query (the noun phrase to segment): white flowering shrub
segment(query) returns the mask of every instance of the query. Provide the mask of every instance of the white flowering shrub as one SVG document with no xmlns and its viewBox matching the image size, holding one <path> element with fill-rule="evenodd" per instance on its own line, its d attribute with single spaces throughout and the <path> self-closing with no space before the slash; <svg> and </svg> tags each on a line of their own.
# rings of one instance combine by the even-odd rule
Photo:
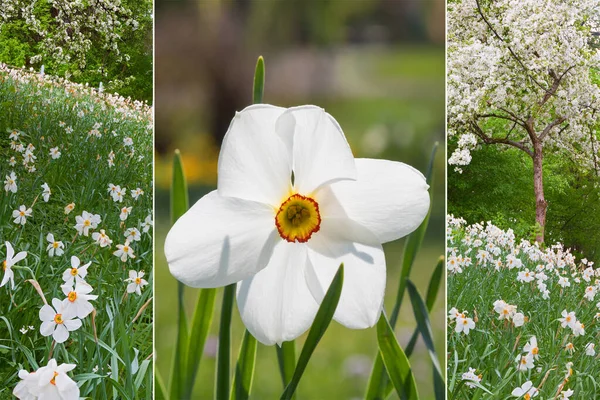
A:
<svg viewBox="0 0 600 400">
<path fill-rule="evenodd" d="M 0 398 L 10 397 L 11 392 L 20 398 L 55 398 L 56 390 L 61 391 L 63 399 L 91 398 L 96 399 L 145 397 L 152 391 L 152 285 L 152 110 L 142 103 L 103 93 L 65 80 L 0 65 L 0 103 L 4 112 L 0 113 L 0 259 L 1 263 L 0 301 Z"/>
<path fill-rule="evenodd" d="M 543 399 L 566 398 L 575 393 L 575 398 L 597 398 L 600 392 L 595 382 L 600 370 L 595 348 L 598 341 L 600 310 L 600 269 L 594 267 L 594 263 L 586 259 L 578 260 L 560 243 L 544 248 L 537 243 L 517 238 L 510 229 L 505 231 L 488 222 L 469 225 L 462 219 L 449 215 L 447 236 L 448 246 L 447 270 L 448 300 L 448 372 L 449 392 L 456 398 L 480 398 L 495 399 L 513 396 L 523 398 L 538 396 Z"/>
</svg>

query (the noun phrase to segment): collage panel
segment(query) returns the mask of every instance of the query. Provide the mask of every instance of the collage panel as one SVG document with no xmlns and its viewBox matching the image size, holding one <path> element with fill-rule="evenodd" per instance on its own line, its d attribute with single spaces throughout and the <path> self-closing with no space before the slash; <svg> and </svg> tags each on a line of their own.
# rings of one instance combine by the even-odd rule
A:
<svg viewBox="0 0 600 400">
<path fill-rule="evenodd" d="M 307 399 L 402 398 L 443 399 L 445 330 L 443 260 L 445 246 L 444 61 L 444 2 L 369 1 L 291 2 L 270 1 L 226 2 L 156 2 L 156 282 L 156 398 L 243 399 L 303 398 Z M 342 285 L 339 267 L 344 262 Z M 421 331 L 429 341 L 418 339 Z"/>
<path fill-rule="evenodd" d="M 88 2 L 66 2 L 6 0 L 0 3 L 0 175 L 2 182 L 0 200 L 0 398 L 74 400 L 81 399 L 151 399 L 153 395 L 153 218 L 152 1 Z"/>
<path fill-rule="evenodd" d="M 452 399 L 539 399 L 600 398 L 598 352 L 600 271 L 597 267 L 600 214 L 599 158 L 600 56 L 600 9 L 597 1 L 501 1 L 468 0 L 447 2 L 447 101 L 448 169 L 447 218 L 448 396 Z"/>
</svg>

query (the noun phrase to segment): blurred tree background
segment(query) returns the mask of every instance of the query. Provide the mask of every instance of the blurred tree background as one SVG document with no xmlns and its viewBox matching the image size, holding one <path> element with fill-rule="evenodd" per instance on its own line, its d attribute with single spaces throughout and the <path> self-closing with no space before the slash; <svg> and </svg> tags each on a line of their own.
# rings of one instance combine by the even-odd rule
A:
<svg viewBox="0 0 600 400">
<path fill-rule="evenodd" d="M 75 2 L 64 0 L 1 0 L 0 5 L 0 62 L 16 67 L 24 67 L 40 70 L 43 64 L 45 73 L 63 77 L 75 82 L 98 88 L 102 81 L 105 91 L 117 92 L 122 96 L 151 103 L 153 99 L 153 80 L 152 67 L 153 45 L 153 0 L 87 0 Z"/>
<path fill-rule="evenodd" d="M 265 102 L 284 107 L 308 104 L 320 105 L 339 122 L 356 157 L 384 158 L 406 162 L 425 173 L 434 142 L 440 142 L 436 160 L 432 217 L 423 248 L 414 265 L 412 277 L 423 294 L 438 258 L 445 250 L 445 156 L 444 152 L 445 78 L 445 2 L 441 0 L 260 0 L 256 1 L 226 0 L 177 1 L 157 0 L 155 35 L 156 144 L 155 164 L 156 186 L 156 335 L 157 369 L 166 377 L 170 370 L 176 333 L 176 282 L 169 272 L 162 251 L 169 225 L 169 191 L 173 150 L 180 148 L 189 185 L 191 204 L 216 187 L 217 161 L 221 141 L 234 114 L 251 103 L 253 74 L 257 57 L 263 54 L 266 64 Z M 313 356 L 298 390 L 298 397 L 306 399 L 350 399 L 363 398 L 377 346 L 375 328 L 356 332 L 333 322 Z M 252 397 L 258 399 L 278 398 L 282 392 L 275 349 L 259 345 Z M 211 336 L 207 342 L 193 398 L 213 399 L 216 336 Z M 430 362 L 424 343 L 420 342 L 411 359 L 422 399 L 433 399 Z M 402 240 L 384 245 L 388 269 L 387 310 L 392 306 L 399 279 L 403 244 Z M 441 290 L 431 317 L 437 348 L 445 348 L 444 294 Z M 406 345 L 416 324 L 406 297 L 396 332 L 401 345 Z M 234 311 L 233 349 L 238 349 L 244 327 Z M 197 290 L 186 289 L 186 304 L 188 312 L 194 308 Z M 218 328 L 215 316 L 212 332 L 216 333 Z M 440 349 L 441 365 L 445 365 L 444 354 Z M 299 349 L 304 339 L 300 338 L 297 345 Z"/>
</svg>

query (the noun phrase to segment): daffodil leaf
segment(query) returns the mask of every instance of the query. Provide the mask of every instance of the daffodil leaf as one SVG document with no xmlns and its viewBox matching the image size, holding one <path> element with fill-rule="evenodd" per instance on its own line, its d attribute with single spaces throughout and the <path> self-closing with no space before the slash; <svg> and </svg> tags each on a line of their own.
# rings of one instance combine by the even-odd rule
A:
<svg viewBox="0 0 600 400">
<path fill-rule="evenodd" d="M 138 390 L 143 382 L 144 379 L 146 374 L 146 370 L 147 370 L 150 364 L 151 360 L 143 360 L 138 370 L 135 381 L 135 389 Z"/>
<path fill-rule="evenodd" d="M 201 290 L 199 294 L 192 322 L 190 337 L 194 339 L 189 341 L 188 348 L 186 353 L 188 362 L 186 370 L 187 377 L 184 392 L 184 398 L 191 398 L 197 372 L 201 361 L 205 345 L 212 322 L 217 289 L 213 288 L 207 288 Z"/>
<path fill-rule="evenodd" d="M 231 400 L 244 400 L 248 399 L 250 394 L 253 380 L 255 363 L 256 361 L 257 341 L 246 329 L 242 342 L 236 366 L 231 395 Z"/>
<path fill-rule="evenodd" d="M 332 319 L 338 304 L 343 286 L 344 274 L 344 265 L 342 263 L 332 281 L 317 312 L 315 319 L 312 324 L 301 352 L 292 378 L 281 397 L 281 399 L 288 400 L 292 398 L 309 361 L 320 340 L 326 331 Z"/>
<path fill-rule="evenodd" d="M 154 377 L 155 385 L 154 383 L 155 393 L 155 400 L 165 400 L 168 398 L 166 394 L 167 393 L 162 376 L 157 368 L 155 368 L 154 373 Z"/>
<path fill-rule="evenodd" d="M 286 341 L 281 344 L 281 346 L 275 346 L 276 348 L 277 355 L 280 372 L 284 388 L 288 385 L 292 378 L 294 371 L 296 363 L 295 352 L 295 341 Z"/>
<path fill-rule="evenodd" d="M 446 395 L 445 390 L 445 385 L 443 377 L 436 352 L 434 347 L 432 331 L 426 306 L 421 297 L 417 289 L 409 279 L 407 282 L 407 286 L 413 309 L 414 314 L 417 321 L 417 326 L 428 350 L 434 369 L 433 373 L 434 377 L 434 389 L 436 400 L 444 400 Z"/>
<path fill-rule="evenodd" d="M 258 104 L 263 102 L 264 89 L 265 75 L 265 68 L 263 56 L 259 56 L 257 62 L 255 70 L 254 80 L 253 87 L 253 104 Z"/>
<path fill-rule="evenodd" d="M 384 313 L 382 313 L 377 324 L 377 337 L 379 348 L 379 352 L 387 373 L 394 386 L 399 397 L 408 400 L 419 400 L 415 379 L 408 360 L 405 354 L 395 338 L 394 333 Z"/>
<path fill-rule="evenodd" d="M 184 285 L 178 281 L 178 331 L 172 372 L 171 375 L 170 392 L 171 398 L 177 399 L 182 398 L 183 391 L 186 387 L 186 375 L 187 359 L 186 359 L 188 344 L 188 324 L 183 301 L 184 291 Z M 174 154 L 173 163 L 171 194 L 171 219 L 173 224 L 187 211 L 189 204 L 187 185 L 180 153 L 177 149 Z"/>
<path fill-rule="evenodd" d="M 224 289 L 221 312 L 218 347 L 217 361 L 216 392 L 215 399 L 228 399 L 230 395 L 230 366 L 231 344 L 231 321 L 236 288 L 236 283 L 226 286 Z"/>
</svg>

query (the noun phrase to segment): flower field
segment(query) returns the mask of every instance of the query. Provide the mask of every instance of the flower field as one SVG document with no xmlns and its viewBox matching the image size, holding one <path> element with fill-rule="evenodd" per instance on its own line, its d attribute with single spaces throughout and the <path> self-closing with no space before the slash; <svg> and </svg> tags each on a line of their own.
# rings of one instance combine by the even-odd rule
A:
<svg viewBox="0 0 600 400">
<path fill-rule="evenodd" d="M 152 398 L 152 245 L 153 241 L 152 186 L 152 108 L 144 104 L 39 73 L 11 68 L 0 64 L 0 258 L 2 263 L 0 290 L 0 398 L 11 398 L 12 392 L 20 398 L 103 399 Z"/>
<path fill-rule="evenodd" d="M 448 387 L 450 399 L 502 399 L 515 398 L 564 399 L 571 398 L 590 399 L 599 397 L 600 365 L 595 347 L 599 339 L 600 296 L 596 296 L 600 286 L 600 269 L 594 269 L 594 263 L 585 259 L 579 260 L 559 243 L 544 248 L 527 240 L 516 238 L 511 230 L 504 231 L 490 223 L 467 225 L 463 219 L 448 216 L 448 231 Z"/>
</svg>

